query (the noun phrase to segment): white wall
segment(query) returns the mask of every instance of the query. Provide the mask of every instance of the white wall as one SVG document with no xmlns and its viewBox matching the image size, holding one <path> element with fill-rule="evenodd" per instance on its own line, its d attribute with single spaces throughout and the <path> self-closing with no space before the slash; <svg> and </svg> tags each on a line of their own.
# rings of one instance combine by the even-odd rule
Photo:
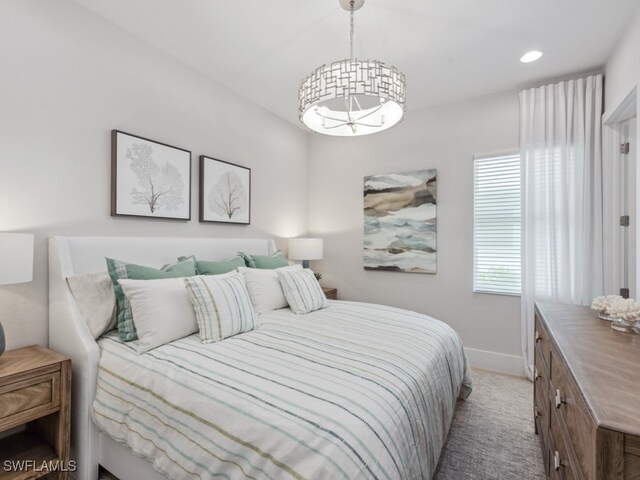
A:
<svg viewBox="0 0 640 480">
<path fill-rule="evenodd" d="M 37 237 L 34 281 L 28 284 L 0 287 L 0 319 L 6 330 L 9 348 L 48 343 L 47 320 L 47 235 L 120 235 L 289 237 L 306 231 L 307 195 L 306 191 L 308 134 L 278 118 L 68 0 L 3 0 L 0 4 L 0 190 L 0 231 L 35 232 Z M 192 218 L 190 222 L 116 218 L 110 217 L 110 130 L 116 128 L 192 150 Z M 252 168 L 252 226 L 220 226 L 197 223 L 197 158 L 201 153 Z"/>
<path fill-rule="evenodd" d="M 610 56 L 605 67 L 605 112 L 603 116 L 605 123 L 603 130 L 604 137 L 603 152 L 605 180 L 604 189 L 615 192 L 618 188 L 618 150 L 619 138 L 616 132 L 620 126 L 614 123 L 633 116 L 640 110 L 640 21 L 640 6 L 630 22 L 618 44 Z M 636 298 L 640 297 L 640 257 L 637 253 L 637 239 L 640 239 L 640 222 L 634 220 L 633 209 L 631 215 L 631 229 L 635 228 L 630 236 L 631 262 L 635 259 L 635 266 L 631 268 L 630 275 L 635 275 L 635 280 L 630 278 L 631 295 Z M 619 213 L 617 203 L 614 199 L 609 210 L 615 212 L 610 217 L 611 234 L 605 236 L 605 242 L 609 241 L 609 247 L 605 249 L 605 265 L 615 265 L 619 258 L 620 253 L 616 228 Z M 635 133 L 629 132 L 631 148 L 629 160 L 636 163 L 629 171 L 635 171 L 636 216 L 640 209 L 640 170 L 637 166 L 637 140 L 640 136 L 640 122 L 635 121 Z M 619 273 L 615 266 L 607 268 L 612 272 L 605 278 L 611 284 L 617 288 L 619 284 L 617 280 Z M 624 101 L 632 96 L 635 87 L 635 106 Z M 617 118 L 624 109 L 623 119 Z M 624 104 L 631 105 L 628 109 L 623 108 Z M 611 259 L 608 263 L 607 256 Z M 611 123 L 614 117 L 615 122 Z"/>
<path fill-rule="evenodd" d="M 640 47 L 640 6 L 635 16 L 631 19 L 628 27 L 616 48 L 612 53 L 606 64 L 605 71 L 605 111 L 609 111 L 611 108 L 616 106 L 640 81 L 640 57 L 639 53 Z"/>
<path fill-rule="evenodd" d="M 325 260 L 317 264 L 323 275 L 323 284 L 339 287 L 340 298 L 389 304 L 425 313 L 445 321 L 459 332 L 466 347 L 470 348 L 472 364 L 521 373 L 520 350 L 520 303 L 518 297 L 472 293 L 473 155 L 516 150 L 519 144 L 519 105 L 516 91 L 494 95 L 409 113 L 401 124 L 385 132 L 370 136 L 351 138 L 312 136 L 310 148 L 309 181 L 310 192 L 309 209 L 310 232 L 325 239 Z M 434 275 L 375 271 L 364 271 L 363 266 L 363 179 L 364 175 L 407 171 L 421 168 L 436 168 L 438 172 L 438 238 L 438 273 Z M 486 355 L 476 350 L 494 352 L 500 355 Z"/>
</svg>

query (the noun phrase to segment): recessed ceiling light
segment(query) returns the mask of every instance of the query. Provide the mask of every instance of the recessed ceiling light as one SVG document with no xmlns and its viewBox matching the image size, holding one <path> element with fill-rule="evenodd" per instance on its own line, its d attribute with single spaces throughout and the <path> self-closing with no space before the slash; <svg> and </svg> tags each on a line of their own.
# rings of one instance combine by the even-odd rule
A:
<svg viewBox="0 0 640 480">
<path fill-rule="evenodd" d="M 520 62 L 525 63 L 530 63 L 535 61 L 539 59 L 543 56 L 543 52 L 537 50 L 533 50 L 526 53 L 520 58 Z"/>
</svg>

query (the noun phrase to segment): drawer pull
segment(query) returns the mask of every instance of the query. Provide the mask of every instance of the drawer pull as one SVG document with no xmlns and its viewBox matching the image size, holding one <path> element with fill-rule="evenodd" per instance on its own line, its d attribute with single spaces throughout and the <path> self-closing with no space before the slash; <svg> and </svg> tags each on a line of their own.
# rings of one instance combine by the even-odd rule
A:
<svg viewBox="0 0 640 480">
<path fill-rule="evenodd" d="M 536 381 L 539 377 L 540 379 L 540 375 L 537 369 L 538 368 L 534 368 L 534 381 Z"/>
<path fill-rule="evenodd" d="M 563 466 L 561 461 L 560 456 L 558 451 L 555 451 L 554 454 L 554 469 L 555 471 L 559 471 L 562 466 Z"/>
<path fill-rule="evenodd" d="M 559 389 L 556 389 L 555 394 L 555 404 L 556 408 L 560 408 L 561 405 L 566 402 L 562 399 L 561 393 Z"/>
<path fill-rule="evenodd" d="M 538 331 L 536 329 L 535 334 L 535 343 L 539 342 L 541 339 L 541 337 Z"/>
</svg>

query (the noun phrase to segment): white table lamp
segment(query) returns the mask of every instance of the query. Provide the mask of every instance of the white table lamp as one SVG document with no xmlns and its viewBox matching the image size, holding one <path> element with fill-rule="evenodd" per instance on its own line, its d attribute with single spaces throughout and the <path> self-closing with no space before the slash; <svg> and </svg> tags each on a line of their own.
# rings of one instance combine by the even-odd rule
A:
<svg viewBox="0 0 640 480">
<path fill-rule="evenodd" d="M 323 239 L 307 238 L 295 238 L 293 239 L 289 239 L 288 245 L 289 253 L 288 257 L 292 260 L 302 260 L 304 269 L 309 267 L 309 260 L 317 260 L 323 258 Z"/>
<path fill-rule="evenodd" d="M 33 275 L 34 234 L 10 233 L 0 233 L 0 285 L 14 284 L 32 281 Z M 4 331 L 0 322 L 0 356 L 4 351 L 6 345 Z"/>
</svg>

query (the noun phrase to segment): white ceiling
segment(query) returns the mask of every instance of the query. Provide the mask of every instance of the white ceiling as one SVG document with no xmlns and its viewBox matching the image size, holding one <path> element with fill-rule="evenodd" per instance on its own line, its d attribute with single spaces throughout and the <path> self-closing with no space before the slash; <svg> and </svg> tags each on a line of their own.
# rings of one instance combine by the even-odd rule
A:
<svg viewBox="0 0 640 480">
<path fill-rule="evenodd" d="M 355 55 L 360 58 L 374 58 L 396 66 L 405 73 L 407 81 L 407 103 L 409 111 L 494 92 L 533 85 L 537 81 L 602 67 L 640 2 L 635 0 L 368 0 L 356 14 Z M 80 4 L 285 119 L 297 124 L 297 90 L 303 78 L 319 65 L 348 57 L 348 13 L 340 8 L 337 0 L 75 0 Z M 546 53 L 538 62 L 524 65 L 519 62 L 520 55 L 531 49 L 540 49 Z"/>
</svg>

